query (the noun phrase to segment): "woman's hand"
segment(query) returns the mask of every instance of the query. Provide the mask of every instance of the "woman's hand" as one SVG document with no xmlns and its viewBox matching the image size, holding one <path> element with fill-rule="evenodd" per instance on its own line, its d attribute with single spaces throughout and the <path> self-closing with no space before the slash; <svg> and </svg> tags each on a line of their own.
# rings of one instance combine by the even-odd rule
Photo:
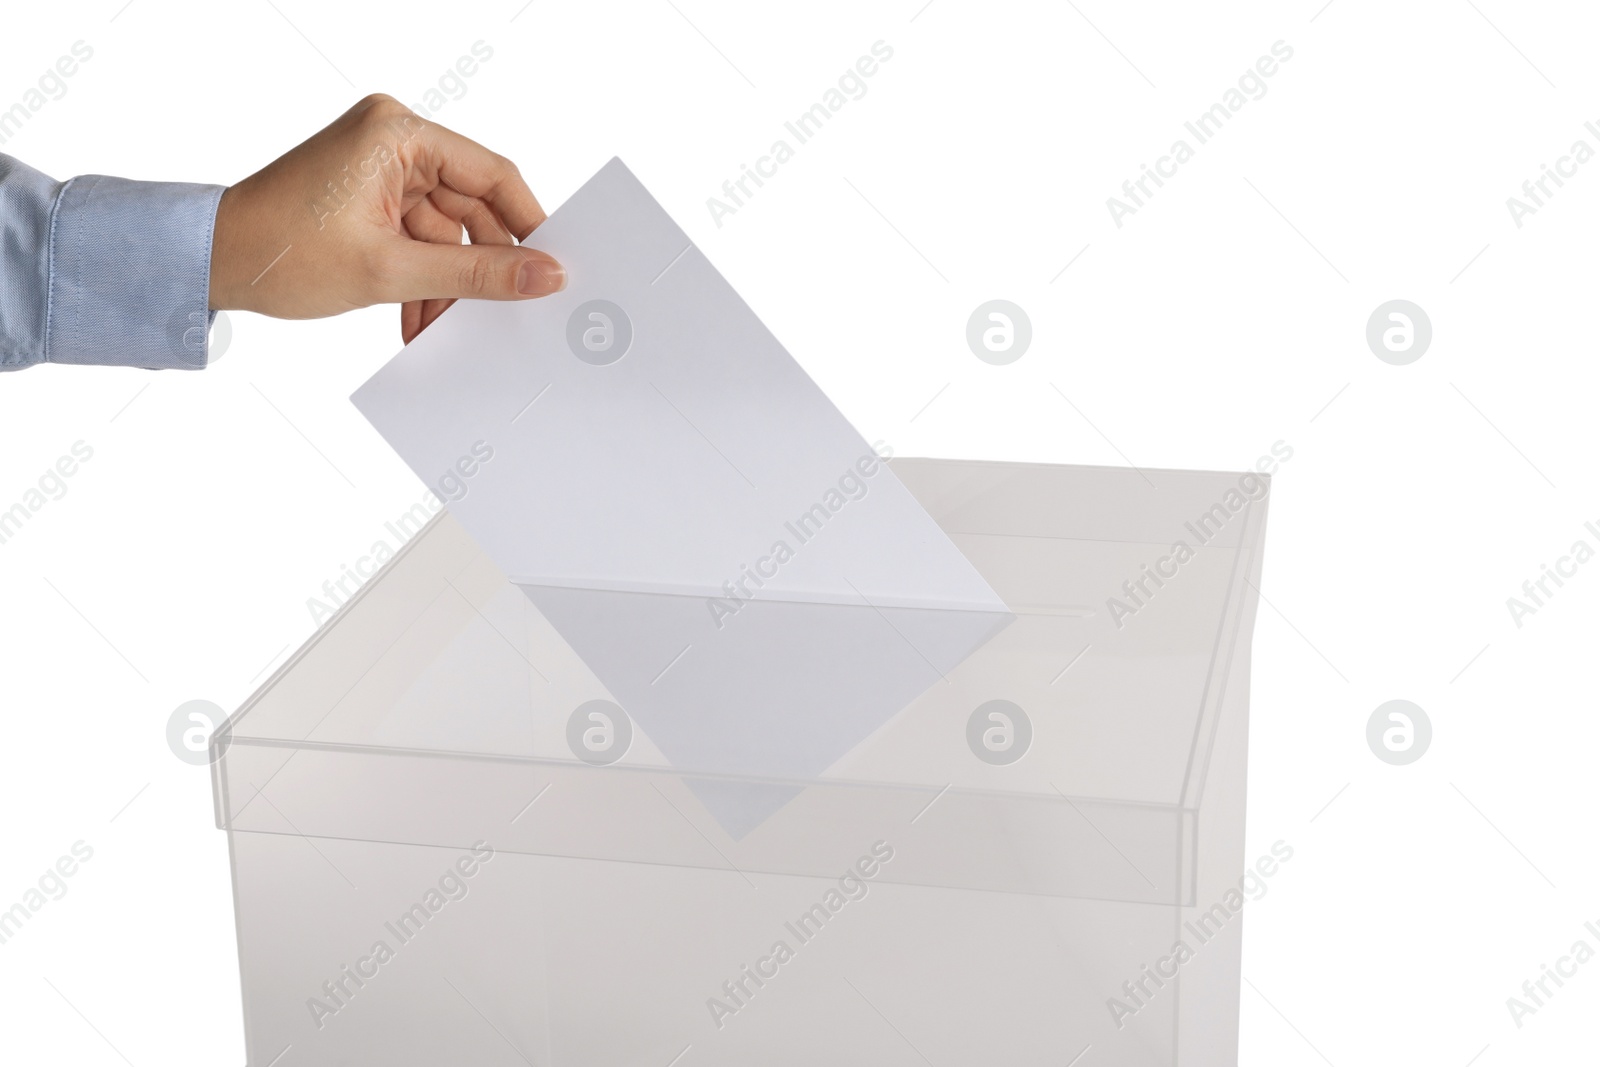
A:
<svg viewBox="0 0 1600 1067">
<path fill-rule="evenodd" d="M 281 318 L 316 318 L 380 303 L 402 303 L 402 337 L 407 344 L 459 297 L 514 300 L 548 295 L 565 287 L 565 271 L 550 255 L 516 245 L 547 217 L 513 163 L 464 137 L 421 118 L 391 97 L 378 94 L 364 99 L 316 135 L 224 193 L 217 212 L 210 277 L 210 306 L 217 310 L 243 309 Z M 461 244 L 463 227 L 472 244 Z"/>
</svg>

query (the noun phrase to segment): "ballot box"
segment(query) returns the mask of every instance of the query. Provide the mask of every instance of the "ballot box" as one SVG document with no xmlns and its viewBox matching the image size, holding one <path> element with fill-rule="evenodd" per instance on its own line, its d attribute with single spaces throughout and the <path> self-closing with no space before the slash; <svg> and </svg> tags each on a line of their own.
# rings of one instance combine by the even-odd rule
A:
<svg viewBox="0 0 1600 1067">
<path fill-rule="evenodd" d="M 1009 620 L 869 729 L 843 733 L 823 700 L 766 720 L 757 694 L 739 712 L 791 748 L 826 736 L 825 759 L 729 761 L 730 719 L 702 724 L 693 705 L 642 722 L 567 637 L 595 617 L 626 629 L 625 591 L 519 585 L 503 575 L 446 511 L 433 518 L 224 725 L 213 740 L 216 817 L 230 845 L 248 1062 L 253 1067 L 404 1065 L 684 1067 L 768 1065 L 1194 1067 L 1236 1063 L 1243 910 L 1281 855 L 1244 853 L 1249 665 L 1268 493 L 1266 475 L 896 458 L 888 465 L 1010 609 Z M 749 585 L 722 604 L 695 602 L 730 640 L 761 611 L 780 618 L 787 641 L 887 627 L 918 655 L 918 630 L 880 604 L 774 602 Z M 870 689 L 882 644 L 856 658 L 839 642 L 816 670 Z M 695 667 L 693 642 L 656 677 Z M 639 607 L 689 593 L 641 589 Z"/>
</svg>

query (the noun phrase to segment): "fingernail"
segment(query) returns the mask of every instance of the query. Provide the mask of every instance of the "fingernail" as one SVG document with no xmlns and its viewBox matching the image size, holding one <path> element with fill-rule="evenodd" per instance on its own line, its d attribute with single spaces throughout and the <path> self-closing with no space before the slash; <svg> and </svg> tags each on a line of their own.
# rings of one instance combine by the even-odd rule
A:
<svg viewBox="0 0 1600 1067">
<path fill-rule="evenodd" d="M 520 269 L 517 286 L 519 293 L 529 296 L 543 296 L 558 292 L 565 288 L 566 272 L 559 262 L 542 252 L 529 250 L 526 254 L 526 261 Z"/>
</svg>

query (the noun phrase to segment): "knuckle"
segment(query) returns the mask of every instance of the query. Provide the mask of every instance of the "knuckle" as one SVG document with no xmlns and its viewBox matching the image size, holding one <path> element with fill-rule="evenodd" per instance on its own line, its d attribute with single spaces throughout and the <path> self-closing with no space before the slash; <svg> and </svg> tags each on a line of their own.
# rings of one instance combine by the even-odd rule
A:
<svg viewBox="0 0 1600 1067">
<path fill-rule="evenodd" d="M 489 256 L 473 256 L 463 265 L 460 272 L 460 281 L 464 291 L 474 293 L 493 292 L 501 272 Z"/>
<path fill-rule="evenodd" d="M 392 96 L 380 92 L 369 94 L 357 103 L 357 107 L 364 113 L 376 110 L 397 108 L 403 106 Z"/>
<path fill-rule="evenodd" d="M 496 153 L 491 153 L 490 164 L 493 172 L 499 179 L 504 180 L 508 179 L 520 181 L 522 177 L 519 169 L 515 163 L 507 157 Z"/>
<path fill-rule="evenodd" d="M 380 93 L 374 93 L 364 98 L 357 106 L 361 122 L 367 127 L 388 126 L 413 114 L 408 107 L 389 95 Z"/>
</svg>

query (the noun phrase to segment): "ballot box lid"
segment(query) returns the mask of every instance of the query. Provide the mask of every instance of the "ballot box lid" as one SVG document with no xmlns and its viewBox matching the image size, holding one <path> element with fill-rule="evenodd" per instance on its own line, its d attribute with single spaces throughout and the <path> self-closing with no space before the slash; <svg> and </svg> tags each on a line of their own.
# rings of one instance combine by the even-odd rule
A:
<svg viewBox="0 0 1600 1067">
<path fill-rule="evenodd" d="M 453 847 L 487 839 L 506 852 L 803 876 L 834 876 L 874 840 L 892 841 L 898 857 L 886 877 L 932 886 L 1180 905 L 1193 902 L 1207 850 L 1227 857 L 1242 848 L 1245 727 L 1249 655 L 1269 489 L 1268 475 L 899 458 L 890 467 L 1011 610 L 969 656 L 878 718 L 863 718 L 851 701 L 901 701 L 897 691 L 876 692 L 876 654 L 852 657 L 848 635 L 884 626 L 918 655 L 920 610 L 863 603 L 791 603 L 761 596 L 758 565 L 718 606 L 701 595 L 513 584 L 444 511 L 432 517 L 218 730 L 213 746 L 218 825 L 227 830 Z M 597 655 L 624 654 L 651 636 L 628 633 L 629 622 L 694 612 L 715 620 L 714 640 L 765 641 L 763 656 L 826 639 L 830 652 L 827 706 L 729 677 L 739 698 L 703 723 L 692 705 L 640 722 L 591 666 Z M 694 670 L 693 643 L 661 671 Z"/>
</svg>

